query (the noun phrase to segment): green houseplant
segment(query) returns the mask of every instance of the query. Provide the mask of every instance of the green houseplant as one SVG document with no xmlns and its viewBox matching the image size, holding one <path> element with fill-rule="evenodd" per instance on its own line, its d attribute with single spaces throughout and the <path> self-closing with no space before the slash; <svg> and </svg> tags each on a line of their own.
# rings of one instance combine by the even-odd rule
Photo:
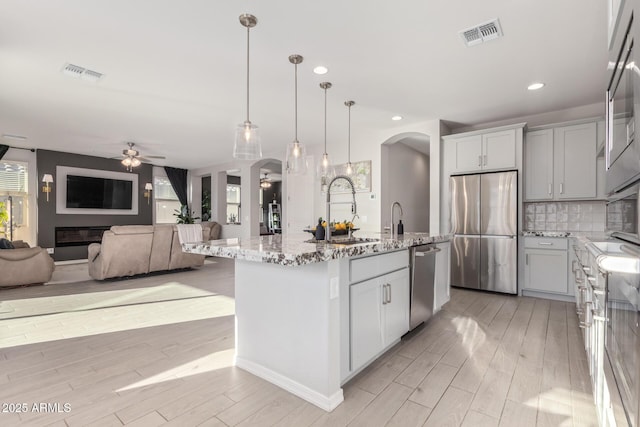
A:
<svg viewBox="0 0 640 427">
<path fill-rule="evenodd" d="M 194 212 L 189 209 L 187 205 L 182 205 L 180 211 L 176 210 L 174 214 L 177 218 L 177 224 L 193 224 L 196 220 L 201 218 L 199 217 L 194 217 Z"/>
<path fill-rule="evenodd" d="M 204 221 L 208 221 L 211 217 L 211 192 L 207 190 L 206 189 L 203 193 L 202 204 L 202 220 Z"/>
<path fill-rule="evenodd" d="M 3 228 L 6 228 L 6 224 L 8 223 L 9 219 L 9 214 L 6 206 L 4 202 L 0 202 L 0 226 L 1 224 Z M 0 232 L 3 235 L 7 233 L 4 231 L 0 231 Z"/>
</svg>

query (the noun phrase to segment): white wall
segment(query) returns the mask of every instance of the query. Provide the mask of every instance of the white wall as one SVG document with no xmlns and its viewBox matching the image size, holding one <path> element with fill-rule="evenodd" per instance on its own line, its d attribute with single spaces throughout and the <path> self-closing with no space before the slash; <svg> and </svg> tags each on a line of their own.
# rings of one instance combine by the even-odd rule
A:
<svg viewBox="0 0 640 427">
<path fill-rule="evenodd" d="M 356 200 L 359 217 L 354 223 L 363 231 L 378 232 L 382 229 L 381 210 L 388 210 L 391 206 L 382 206 L 380 198 L 382 181 L 381 145 L 404 133 L 418 133 L 429 136 L 430 141 L 439 141 L 442 134 L 448 133 L 446 127 L 438 119 L 402 125 L 394 122 L 384 129 L 372 129 L 365 124 L 357 123 L 353 125 L 351 140 L 351 162 L 372 160 L 372 191 L 368 193 L 356 193 Z M 318 217 L 326 217 L 326 195 L 321 192 L 319 179 L 316 175 L 316 166 L 313 160 L 321 157 L 324 149 L 322 144 L 306 145 L 310 163 L 309 175 L 302 177 L 289 176 L 283 171 L 283 213 L 283 224 L 290 224 L 289 231 L 285 226 L 285 232 L 298 233 L 304 226 L 316 224 Z M 429 165 L 429 230 L 440 230 L 440 220 L 440 143 L 431 143 Z M 233 169 L 244 170 L 253 166 L 248 162 L 231 162 L 189 171 L 192 183 L 205 175 L 211 175 L 213 192 L 217 188 L 216 179 L 218 173 Z M 346 125 L 342 136 L 329 132 L 327 150 L 332 164 L 342 164 L 347 162 Z M 222 237 L 248 237 L 252 235 L 243 218 L 240 234 L 235 227 L 223 225 Z M 349 206 L 345 205 L 341 207 L 332 207 L 332 218 L 339 221 L 352 218 Z M 212 195 L 212 220 L 222 223 L 226 222 L 217 205 L 222 203 Z M 279 153 L 265 153 L 261 162 L 270 159 L 278 160 L 284 163 L 285 145 Z M 351 195 L 337 196 L 350 200 Z M 245 213 L 245 201 L 243 197 L 242 206 Z M 259 186 L 259 178 L 253 185 Z M 245 191 L 245 183 L 243 179 L 243 194 Z M 195 193 L 190 192 L 191 196 L 195 198 Z"/>
<path fill-rule="evenodd" d="M 589 118 L 604 117 L 605 113 L 605 102 L 590 104 L 562 110 L 548 112 L 539 114 L 517 117 L 510 119 L 503 120 L 471 126 L 464 126 L 451 129 L 451 133 L 455 134 L 460 133 L 508 125 L 515 123 L 526 122 L 528 128 L 554 123 L 558 123 Z"/>
<path fill-rule="evenodd" d="M 188 192 L 190 205 L 201 210 L 201 176 L 211 176 L 212 182 L 212 216 L 211 220 L 220 223 L 222 227 L 221 238 L 247 238 L 259 235 L 259 223 L 261 216 L 259 201 L 259 172 L 261 165 L 274 161 L 284 161 L 284 148 L 281 153 L 264 154 L 262 159 L 253 162 L 247 161 L 237 161 L 200 168 L 189 171 L 189 185 Z M 226 170 L 239 170 L 241 178 L 241 225 L 226 225 Z M 283 219 L 286 220 L 287 202 L 283 196 Z M 283 182 L 283 195 L 285 190 Z M 283 176 L 283 181 L 287 178 Z"/>
</svg>

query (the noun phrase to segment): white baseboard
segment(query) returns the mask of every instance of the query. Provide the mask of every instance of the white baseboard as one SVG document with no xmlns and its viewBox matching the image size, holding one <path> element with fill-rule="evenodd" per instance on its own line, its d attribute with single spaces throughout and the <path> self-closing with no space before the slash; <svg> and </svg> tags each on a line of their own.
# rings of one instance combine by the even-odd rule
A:
<svg viewBox="0 0 640 427">
<path fill-rule="evenodd" d="M 75 260 L 56 261 L 55 260 L 55 264 L 56 266 L 61 265 L 84 264 L 88 263 L 88 259 L 73 259 Z"/>
<path fill-rule="evenodd" d="M 286 390 L 291 393 L 311 403 L 328 412 L 330 412 L 338 406 L 344 400 L 342 388 L 339 388 L 336 392 L 329 396 L 324 395 L 312 389 L 293 380 L 269 369 L 250 361 L 240 358 L 236 356 L 235 361 L 235 365 Z"/>
</svg>

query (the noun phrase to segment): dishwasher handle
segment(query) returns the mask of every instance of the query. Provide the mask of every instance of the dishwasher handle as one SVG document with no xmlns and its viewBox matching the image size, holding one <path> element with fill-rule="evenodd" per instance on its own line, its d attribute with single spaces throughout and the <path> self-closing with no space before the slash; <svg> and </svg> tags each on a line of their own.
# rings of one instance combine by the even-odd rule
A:
<svg viewBox="0 0 640 427">
<path fill-rule="evenodd" d="M 423 257 L 432 254 L 434 254 L 441 251 L 441 249 L 436 247 L 434 247 L 429 250 L 425 251 L 417 251 L 415 252 L 415 256 Z"/>
</svg>

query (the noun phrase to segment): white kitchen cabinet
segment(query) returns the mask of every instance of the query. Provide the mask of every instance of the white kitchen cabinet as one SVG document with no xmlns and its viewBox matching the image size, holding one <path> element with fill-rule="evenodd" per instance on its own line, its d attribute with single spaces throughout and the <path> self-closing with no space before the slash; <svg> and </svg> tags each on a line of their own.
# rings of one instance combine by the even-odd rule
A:
<svg viewBox="0 0 640 427">
<path fill-rule="evenodd" d="M 602 126 L 593 121 L 569 126 L 551 127 L 529 131 L 526 135 L 524 149 L 524 183 L 525 201 L 604 199 L 604 180 L 605 174 L 604 165 L 601 159 L 597 157 L 597 151 L 598 141 L 601 136 Z"/>
<path fill-rule="evenodd" d="M 516 168 L 516 129 L 507 129 L 493 132 L 479 133 L 474 133 L 473 135 L 451 138 L 451 144 L 455 145 L 453 164 L 453 172 L 455 173 Z"/>
<path fill-rule="evenodd" d="M 567 239 L 563 238 L 525 237 L 524 250 L 525 261 L 523 294 L 527 295 L 526 291 L 531 291 L 556 294 L 569 295 L 573 294 L 568 285 L 568 262 Z"/>
<path fill-rule="evenodd" d="M 596 179 L 597 135 L 596 122 L 554 128 L 554 189 L 558 199 L 584 199 L 595 198 L 597 193 Z"/>
<path fill-rule="evenodd" d="M 384 291 L 385 284 L 387 294 L 386 304 L 383 299 L 382 311 L 384 334 L 384 345 L 388 345 L 401 338 L 409 329 L 410 297 L 409 269 L 404 269 L 381 277 L 380 280 Z"/>
<path fill-rule="evenodd" d="M 435 266 L 435 288 L 434 313 L 438 312 L 442 307 L 446 303 L 450 300 L 450 242 L 437 243 L 436 246 L 441 251 L 436 253 Z"/>
<path fill-rule="evenodd" d="M 504 169 L 516 167 L 516 137 L 515 128 L 507 130 L 483 134 L 482 137 L 482 169 Z"/>
<path fill-rule="evenodd" d="M 451 142 L 455 145 L 454 172 L 464 172 L 480 170 L 482 169 L 482 135 L 474 135 L 472 136 L 457 138 Z"/>
<path fill-rule="evenodd" d="M 553 129 L 544 129 L 526 133 L 524 149 L 524 174 L 525 198 L 528 200 L 553 200 Z"/>
<path fill-rule="evenodd" d="M 382 289 L 379 280 L 373 279 L 350 286 L 350 316 L 351 338 L 351 365 L 350 370 L 354 370 L 363 365 L 377 354 L 384 348 L 384 344 L 382 330 L 382 300 L 383 302 Z"/>
<path fill-rule="evenodd" d="M 409 271 L 407 267 L 403 269 L 355 284 L 350 285 L 350 328 L 351 350 L 350 371 L 355 371 L 359 369 L 393 343 L 409 330 Z"/>
</svg>

